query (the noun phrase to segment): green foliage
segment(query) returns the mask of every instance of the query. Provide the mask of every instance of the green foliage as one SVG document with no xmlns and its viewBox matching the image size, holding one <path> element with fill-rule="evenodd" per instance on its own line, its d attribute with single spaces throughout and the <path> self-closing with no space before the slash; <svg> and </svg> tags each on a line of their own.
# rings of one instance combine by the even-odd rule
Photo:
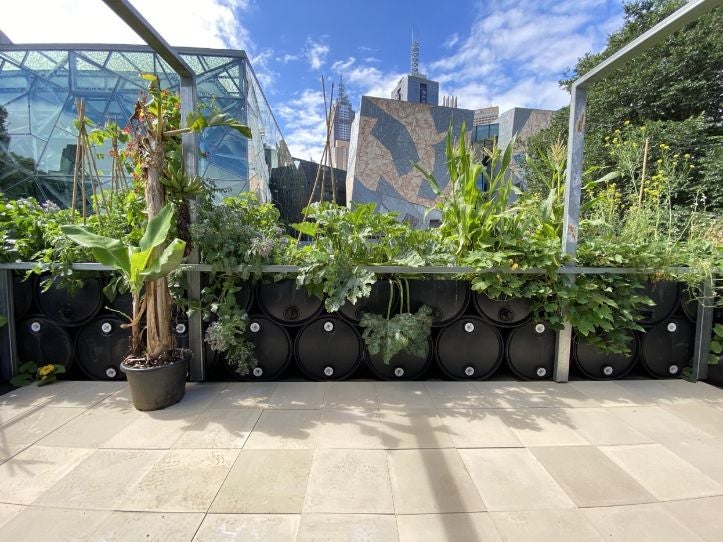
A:
<svg viewBox="0 0 723 542">
<path fill-rule="evenodd" d="M 36 380 L 38 386 L 42 386 L 50 384 L 56 381 L 59 374 L 63 374 L 67 371 L 64 366 L 59 364 L 47 364 L 39 367 L 35 362 L 26 362 L 18 367 L 18 373 L 15 377 L 11 378 L 9 382 L 12 386 L 21 387 L 28 385 Z"/>
<path fill-rule="evenodd" d="M 374 204 L 358 205 L 351 209 L 327 202 L 313 204 L 304 211 L 310 222 L 291 225 L 303 234 L 312 237 L 311 243 L 301 248 L 292 247 L 290 251 L 291 261 L 301 267 L 296 283 L 305 286 L 312 293 L 322 298 L 326 295 L 325 306 L 329 312 L 337 311 L 347 301 L 353 303 L 369 295 L 372 286 L 376 280 L 375 274 L 364 267 L 372 265 L 401 265 L 420 266 L 440 257 L 435 251 L 432 232 L 412 229 L 408 224 L 397 221 L 397 213 L 376 213 Z"/>
<path fill-rule="evenodd" d="M 708 359 L 708 363 L 712 365 L 717 365 L 723 356 L 723 324 L 718 323 L 713 326 L 713 333 L 710 345 L 710 351 Z"/>
</svg>

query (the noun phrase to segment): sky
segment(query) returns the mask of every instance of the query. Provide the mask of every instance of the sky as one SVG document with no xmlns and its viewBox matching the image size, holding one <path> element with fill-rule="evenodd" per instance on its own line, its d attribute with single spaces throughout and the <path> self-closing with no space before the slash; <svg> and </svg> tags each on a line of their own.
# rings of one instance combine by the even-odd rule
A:
<svg viewBox="0 0 723 542">
<path fill-rule="evenodd" d="M 420 44 L 420 71 L 440 84 L 440 96 L 457 96 L 459 107 L 471 109 L 497 105 L 502 112 L 514 106 L 555 109 L 569 103 L 569 96 L 557 83 L 582 54 L 603 50 L 608 35 L 622 25 L 623 14 L 620 0 L 401 0 L 130 0 L 133 5 L 171 45 L 245 49 L 285 139 L 294 157 L 320 159 L 325 133 L 321 75 L 327 79 L 327 94 L 333 81 L 337 95 L 339 75 L 343 77 L 353 108 L 358 111 L 362 94 L 388 98 L 399 79 L 410 71 L 410 47 L 414 36 Z M 135 33 L 114 15 L 101 0 L 4 0 L 0 28 L 14 43 L 142 43 Z"/>
</svg>

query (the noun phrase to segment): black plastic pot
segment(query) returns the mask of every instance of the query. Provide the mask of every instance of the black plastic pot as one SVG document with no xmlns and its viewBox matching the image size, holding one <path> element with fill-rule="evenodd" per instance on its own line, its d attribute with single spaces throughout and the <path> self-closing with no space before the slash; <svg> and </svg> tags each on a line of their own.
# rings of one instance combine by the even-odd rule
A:
<svg viewBox="0 0 723 542">
<path fill-rule="evenodd" d="M 388 313 L 390 296 L 393 296 L 392 303 L 392 315 L 397 311 L 398 301 L 396 291 L 396 287 L 391 291 L 389 282 L 385 280 L 381 280 L 376 282 L 372 285 L 370 295 L 359 300 L 354 304 L 347 301 L 339 310 L 339 314 L 353 324 L 358 324 L 364 313 L 383 315 Z"/>
<path fill-rule="evenodd" d="M 244 337 L 254 345 L 254 354 L 257 360 L 257 365 L 250 371 L 248 375 L 240 376 L 224 360 L 224 364 L 230 373 L 237 379 L 244 380 L 265 381 L 279 378 L 290 364 L 292 355 L 292 344 L 289 334 L 283 327 L 269 319 L 261 316 L 251 316 Z"/>
<path fill-rule="evenodd" d="M 681 376 L 683 368 L 691 363 L 693 352 L 693 325 L 685 318 L 670 318 L 650 328 L 642 335 L 640 360 L 644 368 L 653 376 L 657 378 L 673 378 Z"/>
<path fill-rule="evenodd" d="M 399 352 L 390 359 L 389 363 L 385 363 L 382 355 L 379 353 L 373 355 L 367 353 L 367 365 L 374 375 L 382 380 L 414 380 L 422 376 L 431 364 L 432 354 L 433 351 L 431 338 L 429 338 L 425 355 L 420 357 L 404 351 Z"/>
<path fill-rule="evenodd" d="M 72 365 L 74 358 L 73 340 L 68 330 L 55 321 L 39 316 L 37 317 L 29 317 L 17 326 L 16 336 L 19 359 L 23 362 L 31 361 L 36 362 L 39 366 L 51 363 L 64 365 L 68 369 Z"/>
<path fill-rule="evenodd" d="M 308 377 L 315 380 L 343 380 L 350 377 L 361 362 L 362 354 L 362 346 L 361 337 L 354 327 L 340 318 L 328 316 L 322 316 L 312 321 L 300 330 L 296 336 L 295 347 L 296 360 L 302 372 Z"/>
<path fill-rule="evenodd" d="M 473 294 L 473 301 L 478 313 L 487 319 L 496 326 L 501 327 L 513 327 L 518 325 L 529 319 L 531 312 L 530 304 L 526 300 L 512 298 L 508 299 L 492 299 L 482 293 L 477 292 Z"/>
<path fill-rule="evenodd" d="M 573 342 L 573 359 L 584 376 L 593 380 L 608 380 L 621 378 L 631 371 L 637 360 L 639 347 L 636 334 L 631 331 L 628 344 L 630 352 L 626 354 L 604 352 L 588 342 L 583 336 L 575 335 Z"/>
<path fill-rule="evenodd" d="M 13 293 L 14 315 L 15 319 L 18 320 L 22 319 L 28 312 L 32 304 L 33 295 L 33 291 L 35 287 L 35 277 L 31 277 L 25 280 L 24 281 L 24 276 L 16 272 L 17 273 L 13 273 Z"/>
<path fill-rule="evenodd" d="M 42 292 L 41 281 L 37 282 L 35 293 L 36 297 L 36 303 L 40 311 L 49 318 L 65 326 L 78 326 L 87 323 L 97 315 L 101 308 L 104 297 L 100 280 L 95 278 L 84 279 L 82 286 L 72 291 L 59 287 L 54 284 L 46 291 Z"/>
<path fill-rule="evenodd" d="M 437 361 L 442 371 L 450 377 L 457 380 L 484 379 L 492 375 L 501 363 L 503 356 L 503 343 L 500 333 L 492 326 L 479 317 L 465 316 L 443 328 L 438 335 L 436 346 Z"/>
<path fill-rule="evenodd" d="M 294 279 L 286 279 L 278 282 L 260 284 L 257 291 L 257 297 L 260 308 L 266 316 L 286 326 L 299 326 L 304 324 L 317 316 L 323 310 L 323 300 L 309 294 L 305 288 L 298 288 Z"/>
<path fill-rule="evenodd" d="M 124 361 L 119 367 L 126 375 L 131 392 L 133 404 L 136 409 L 142 411 L 151 411 L 164 409 L 180 401 L 184 395 L 189 362 L 192 354 L 191 350 L 181 350 L 181 357 L 174 363 L 162 366 L 149 368 L 135 368 L 126 366 Z"/>
<path fill-rule="evenodd" d="M 658 282 L 647 281 L 642 288 L 641 293 L 651 298 L 655 304 L 653 307 L 643 307 L 639 312 L 637 320 L 644 325 L 654 325 L 668 318 L 676 309 L 678 305 L 678 298 L 679 292 L 677 283 L 670 281 L 656 281 Z"/>
<path fill-rule="evenodd" d="M 101 317 L 92 321 L 81 329 L 76 337 L 76 359 L 82 372 L 93 380 L 124 380 L 124 374 L 120 369 L 120 363 L 129 353 L 131 332 L 129 328 L 121 327 L 126 323 L 115 317 Z"/>
<path fill-rule="evenodd" d="M 433 327 L 441 327 L 451 322 L 461 315 L 467 307 L 469 302 L 469 283 L 464 281 L 448 280 L 409 280 L 411 312 L 416 312 L 423 305 L 427 305 L 432 309 Z"/>
<path fill-rule="evenodd" d="M 525 380 L 543 380 L 552 378 L 555 356 L 556 335 L 547 322 L 530 321 L 513 329 L 507 339 L 507 358 L 510 369 L 519 377 Z"/>
</svg>

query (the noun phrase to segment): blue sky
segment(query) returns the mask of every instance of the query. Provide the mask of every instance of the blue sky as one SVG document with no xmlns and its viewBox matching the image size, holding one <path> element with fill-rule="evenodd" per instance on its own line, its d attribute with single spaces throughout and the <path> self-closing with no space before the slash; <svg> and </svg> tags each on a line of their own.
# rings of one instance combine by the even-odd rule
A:
<svg viewBox="0 0 723 542">
<path fill-rule="evenodd" d="M 458 106 L 473 109 L 497 104 L 503 110 L 518 106 L 556 109 L 570 101 L 557 82 L 584 52 L 603 49 L 607 35 L 622 25 L 621 0 L 455 0 L 448 2 L 421 0 L 132 0 L 133 5 L 174 45 L 245 48 L 292 153 L 300 158 L 319 158 L 324 136 L 323 111 L 320 75 L 336 82 L 342 74 L 354 109 L 358 109 L 361 95 L 388 97 L 399 78 L 409 71 L 409 54 L 413 27 L 421 47 L 420 70 L 440 83 L 440 95 L 458 96 Z M 5 7 L 0 27 L 14 42 L 93 42 L 138 43 L 138 38 L 120 23 L 99 0 L 2 0 Z M 93 25 L 79 25 L 77 20 L 94 21 Z M 36 18 L 39 11 L 46 15 L 41 19 Z"/>
</svg>

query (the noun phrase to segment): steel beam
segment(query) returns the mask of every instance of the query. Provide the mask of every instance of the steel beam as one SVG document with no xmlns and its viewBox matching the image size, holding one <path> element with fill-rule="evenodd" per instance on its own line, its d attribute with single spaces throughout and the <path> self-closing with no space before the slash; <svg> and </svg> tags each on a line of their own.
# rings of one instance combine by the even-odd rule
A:
<svg viewBox="0 0 723 542">
<path fill-rule="evenodd" d="M 704 282 L 702 296 L 699 300 L 695 330 L 694 349 L 692 364 L 693 375 L 696 380 L 705 380 L 708 375 L 708 358 L 710 351 L 710 345 L 712 337 L 712 332 L 714 312 L 714 279 L 710 278 Z"/>
<path fill-rule="evenodd" d="M 14 312 L 13 287 L 13 270 L 0 270 L 0 315 L 6 316 L 7 320 L 5 325 L 0 327 L 0 380 L 8 380 L 16 375 L 17 369 L 16 338 Z"/>
</svg>

